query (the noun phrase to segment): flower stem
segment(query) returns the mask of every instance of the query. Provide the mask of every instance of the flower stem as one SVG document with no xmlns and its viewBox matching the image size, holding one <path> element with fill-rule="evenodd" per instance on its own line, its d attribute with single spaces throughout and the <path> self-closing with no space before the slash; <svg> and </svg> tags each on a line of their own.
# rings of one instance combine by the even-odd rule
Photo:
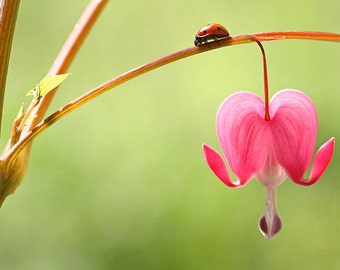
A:
<svg viewBox="0 0 340 270">
<path fill-rule="evenodd" d="M 275 32 L 269 32 L 255 33 L 251 35 L 261 41 L 269 40 L 292 39 L 298 39 L 315 40 L 328 41 L 339 42 L 340 40 L 339 41 L 340 34 L 327 32 L 302 31 L 279 31 Z"/>
<path fill-rule="evenodd" d="M 63 46 L 47 74 L 51 76 L 63 73 L 66 73 L 69 67 L 73 61 L 81 46 L 88 35 L 94 24 L 103 10 L 105 6 L 108 2 L 108 0 L 91 0 L 82 14 Z M 24 121 L 28 131 L 30 130 L 42 120 L 44 115 L 50 104 L 55 94 L 58 87 L 57 87 L 51 91 L 43 97 L 41 98 L 40 103 L 32 102 L 27 110 L 31 113 L 28 117 L 31 121 Z M 35 117 L 30 117 L 33 115 Z"/>
<path fill-rule="evenodd" d="M 323 32 L 307 32 L 301 31 L 297 32 L 291 31 L 286 31 L 284 32 L 272 32 L 248 34 L 243 34 L 220 40 L 216 46 L 209 46 L 213 44 L 205 44 L 198 47 L 190 47 L 165 56 L 135 68 L 116 77 L 102 84 L 67 104 L 36 125 L 23 136 L 20 139 L 14 146 L 3 154 L 0 161 L 7 164 L 7 167 L 10 168 L 11 163 L 15 160 L 16 156 L 23 150 L 26 145 L 50 126 L 73 111 L 100 95 L 119 85 L 143 74 L 165 65 L 193 55 L 214 49 L 229 46 L 249 43 L 254 42 L 278 40 L 291 39 L 303 39 L 340 42 L 340 34 Z M 266 120 L 270 120 L 268 108 L 268 90 L 265 93 L 265 98 L 267 106 L 267 112 L 268 114 Z M 264 69 L 266 72 L 266 66 L 264 60 Z M 262 44 L 258 45 L 262 48 Z M 268 85 L 264 87 L 268 89 L 268 88 Z M 265 71 L 265 78 L 267 75 Z M 265 61 L 265 55 L 263 57 Z"/>
<path fill-rule="evenodd" d="M 270 120 L 269 107 L 269 95 L 268 82 L 268 78 L 267 65 L 266 56 L 264 48 L 261 43 L 258 39 L 254 37 L 255 42 L 257 43 L 261 50 L 262 56 L 263 66 L 264 86 L 264 90 L 265 108 L 265 120 L 268 121 Z"/>
</svg>

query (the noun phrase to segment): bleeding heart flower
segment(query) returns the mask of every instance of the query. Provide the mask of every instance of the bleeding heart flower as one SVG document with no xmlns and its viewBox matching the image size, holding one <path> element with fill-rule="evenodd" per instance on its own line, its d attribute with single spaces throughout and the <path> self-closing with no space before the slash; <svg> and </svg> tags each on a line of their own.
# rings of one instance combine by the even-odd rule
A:
<svg viewBox="0 0 340 270">
<path fill-rule="evenodd" d="M 230 177 L 223 159 L 219 153 L 207 145 L 203 145 L 205 159 L 210 168 L 223 183 L 230 187 L 236 188 L 247 184 L 254 176 L 265 186 L 267 194 L 264 213 L 259 222 L 259 227 L 264 236 L 268 239 L 272 239 L 281 229 L 281 220 L 276 209 L 276 188 L 288 177 L 297 184 L 304 185 L 312 185 L 321 177 L 331 160 L 334 150 L 335 138 L 329 139 L 316 153 L 309 178 L 304 180 L 304 175 L 310 164 L 316 142 L 317 128 L 317 116 L 315 106 L 309 97 L 300 90 L 281 90 L 274 96 L 268 105 L 258 96 L 250 92 L 238 92 L 227 98 L 221 105 L 217 113 L 216 122 L 217 134 L 225 157 L 231 169 L 237 177 L 237 181 L 233 182 Z"/>
</svg>

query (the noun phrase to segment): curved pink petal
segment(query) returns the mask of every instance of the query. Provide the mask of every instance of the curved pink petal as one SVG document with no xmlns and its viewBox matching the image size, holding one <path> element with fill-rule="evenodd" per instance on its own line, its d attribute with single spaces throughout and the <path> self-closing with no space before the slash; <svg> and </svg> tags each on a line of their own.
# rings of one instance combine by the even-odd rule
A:
<svg viewBox="0 0 340 270">
<path fill-rule="evenodd" d="M 221 105 L 217 113 L 216 122 L 216 127 L 217 133 L 223 152 L 232 171 L 236 174 L 239 179 L 251 179 L 259 168 L 263 166 L 266 161 L 268 149 L 268 142 L 271 142 L 270 135 L 271 137 L 269 122 L 264 120 L 264 104 L 261 98 L 254 94 L 249 92 L 238 92 L 228 97 Z"/>
<path fill-rule="evenodd" d="M 228 186 L 233 188 L 240 187 L 246 184 L 250 179 L 241 179 L 236 182 L 233 182 L 229 175 L 228 171 L 224 162 L 222 158 L 218 152 L 212 148 L 207 145 L 203 144 L 204 157 L 206 161 L 210 168 L 221 181 Z"/>
<path fill-rule="evenodd" d="M 312 157 L 316 140 L 317 130 L 317 114 L 313 103 L 307 95 L 300 91 L 296 90 L 282 90 L 275 95 L 274 95 L 270 104 L 270 109 L 271 119 L 270 121 L 274 147 L 277 159 L 279 163 L 285 170 L 288 176 L 292 179 L 301 179 L 308 168 Z"/>
<path fill-rule="evenodd" d="M 326 169 L 330 162 L 332 158 L 334 152 L 335 142 L 335 138 L 333 137 L 320 147 L 315 156 L 310 175 L 310 179 L 304 179 L 303 177 L 299 178 L 291 178 L 295 183 L 306 186 L 311 185 L 318 181 Z"/>
</svg>

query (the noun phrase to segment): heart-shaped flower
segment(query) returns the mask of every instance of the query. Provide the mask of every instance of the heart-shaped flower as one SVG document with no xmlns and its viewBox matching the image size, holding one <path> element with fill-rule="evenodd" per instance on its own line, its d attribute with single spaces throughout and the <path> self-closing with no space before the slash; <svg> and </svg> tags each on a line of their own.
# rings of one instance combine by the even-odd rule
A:
<svg viewBox="0 0 340 270">
<path fill-rule="evenodd" d="M 276 209 L 276 188 L 288 177 L 297 184 L 304 185 L 312 185 L 321 177 L 331 160 L 334 150 L 335 138 L 329 139 L 316 153 L 309 178 L 305 180 L 304 175 L 310 164 L 316 142 L 317 128 L 317 116 L 315 106 L 309 97 L 301 91 L 288 89 L 281 91 L 274 95 L 269 104 L 269 112 L 270 118 L 265 118 L 265 105 L 263 100 L 258 96 L 250 92 L 238 92 L 228 97 L 221 105 L 217 113 L 216 122 L 217 134 L 225 157 L 231 169 L 237 177 L 237 182 L 232 182 L 223 159 L 219 153 L 207 145 L 203 145 L 205 159 L 210 168 L 220 180 L 228 186 L 235 188 L 243 186 L 255 177 L 265 186 L 267 195 L 264 213 L 259 222 L 259 227 L 264 236 L 268 239 L 272 239 L 281 229 L 281 220 Z"/>
</svg>

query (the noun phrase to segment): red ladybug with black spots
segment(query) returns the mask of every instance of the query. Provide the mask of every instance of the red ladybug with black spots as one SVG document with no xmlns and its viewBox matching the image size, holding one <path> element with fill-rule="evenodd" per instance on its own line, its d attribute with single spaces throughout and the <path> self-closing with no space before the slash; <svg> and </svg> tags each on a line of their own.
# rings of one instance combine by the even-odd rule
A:
<svg viewBox="0 0 340 270">
<path fill-rule="evenodd" d="M 195 46 L 199 46 L 203 43 L 208 43 L 209 40 L 213 40 L 215 41 L 229 37 L 229 33 L 226 29 L 225 27 L 220 24 L 214 23 L 205 26 L 199 30 L 195 37 L 195 41 L 194 42 Z"/>
</svg>

